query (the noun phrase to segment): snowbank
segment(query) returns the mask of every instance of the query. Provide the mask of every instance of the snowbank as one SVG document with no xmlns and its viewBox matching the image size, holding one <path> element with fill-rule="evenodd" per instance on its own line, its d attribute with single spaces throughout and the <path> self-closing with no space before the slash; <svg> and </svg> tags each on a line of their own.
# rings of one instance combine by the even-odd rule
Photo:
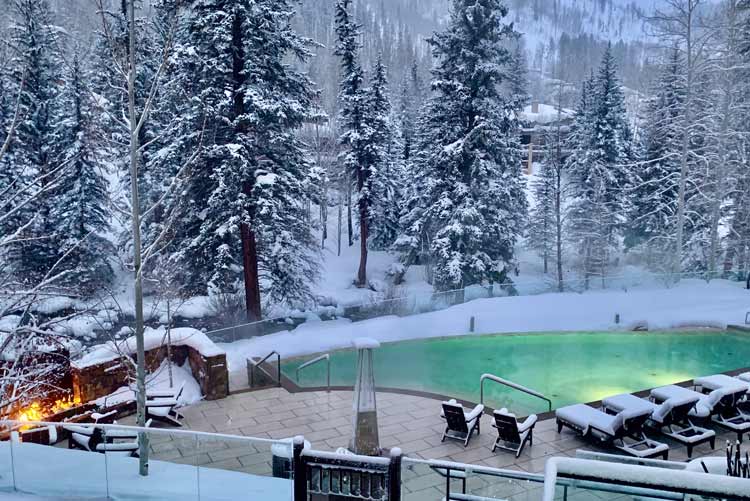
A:
<svg viewBox="0 0 750 501">
<path fill-rule="evenodd" d="M 94 347 L 79 359 L 72 363 L 80 368 L 113 360 L 119 358 L 121 353 L 134 354 L 136 349 L 135 337 L 131 336 L 125 340 L 116 342 L 111 341 Z M 191 328 L 176 328 L 171 330 L 171 345 L 176 346 L 187 346 L 192 348 L 207 357 L 220 355 L 226 353 L 201 331 Z M 145 350 L 155 349 L 166 344 L 166 332 L 164 328 L 153 329 L 148 327 L 144 334 Z"/>
<path fill-rule="evenodd" d="M 285 358 L 350 347 L 354 338 L 369 337 L 381 342 L 468 334 L 471 317 L 475 318 L 475 332 L 481 334 L 518 332 L 623 330 L 629 325 L 647 326 L 651 330 L 679 328 L 712 327 L 724 328 L 728 323 L 742 324 L 750 307 L 750 294 L 740 283 L 719 280 L 708 283 L 698 280 L 685 280 L 673 289 L 652 288 L 574 293 L 554 293 L 531 296 L 519 296 L 476 300 L 439 311 L 406 317 L 386 316 L 353 324 L 347 321 L 319 322 L 304 324 L 295 329 L 257 338 L 218 345 L 226 350 L 230 366 L 243 367 L 245 359 L 255 356 L 263 356 L 272 350 L 277 350 Z M 620 324 L 615 324 L 615 314 L 620 314 Z"/>
</svg>

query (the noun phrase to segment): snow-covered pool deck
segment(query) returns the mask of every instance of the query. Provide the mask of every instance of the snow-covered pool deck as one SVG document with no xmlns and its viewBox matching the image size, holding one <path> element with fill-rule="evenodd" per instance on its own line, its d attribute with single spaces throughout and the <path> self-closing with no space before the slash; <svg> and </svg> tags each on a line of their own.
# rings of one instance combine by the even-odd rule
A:
<svg viewBox="0 0 750 501">
<path fill-rule="evenodd" d="M 381 446 L 385 448 L 400 447 L 407 456 L 425 459 L 439 459 L 542 474 L 546 460 L 554 456 L 573 457 L 577 448 L 612 453 L 613 449 L 598 448 L 567 430 L 557 433 L 554 419 L 541 420 L 536 426 L 533 446 L 525 448 L 518 460 L 513 454 L 498 450 L 494 454 L 491 449 L 496 433 L 487 414 L 482 418 L 481 435 L 473 438 L 466 449 L 457 441 L 440 442 L 445 423 L 439 416 L 440 402 L 429 398 L 407 395 L 379 392 L 377 396 Z M 347 445 L 351 436 L 352 393 L 347 391 L 290 393 L 280 387 L 234 394 L 223 400 L 201 402 L 183 409 L 185 428 L 195 430 L 276 439 L 302 435 L 318 450 L 332 450 Z M 269 454 L 248 455 L 247 451 L 222 448 L 195 453 L 193 449 L 182 450 L 180 446 L 164 442 L 154 446 L 154 458 L 265 475 L 272 473 Z M 445 480 L 433 472 L 426 470 L 404 474 L 404 492 L 410 493 L 409 501 L 423 499 L 440 499 Z M 706 443 L 693 451 L 693 458 L 722 454 L 724 442 L 728 439 L 734 441 L 735 436 L 715 427 L 717 434 L 717 449 L 712 451 Z M 685 448 L 656 435 L 657 439 L 670 443 L 670 460 L 687 460 Z M 531 483 L 526 486 L 535 491 L 542 486 Z M 513 490 L 523 485 L 513 482 Z"/>
</svg>

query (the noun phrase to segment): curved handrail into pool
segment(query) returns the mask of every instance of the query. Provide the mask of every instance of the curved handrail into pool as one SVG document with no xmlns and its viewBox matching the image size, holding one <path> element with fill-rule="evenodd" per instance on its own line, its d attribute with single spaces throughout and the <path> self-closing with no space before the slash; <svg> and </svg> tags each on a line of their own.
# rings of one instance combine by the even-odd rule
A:
<svg viewBox="0 0 750 501">
<path fill-rule="evenodd" d="M 298 384 L 300 371 L 324 360 L 326 361 L 327 371 L 327 392 L 330 392 L 331 387 L 330 378 L 330 354 L 326 353 L 300 365 L 300 366 L 296 368 L 295 377 Z"/>
<path fill-rule="evenodd" d="M 266 362 L 269 358 L 275 355 L 277 359 L 277 384 L 279 387 L 282 385 L 281 380 L 281 365 L 280 361 L 281 359 L 280 354 L 276 350 L 272 351 L 261 360 L 257 362 L 248 359 L 247 364 L 248 376 L 250 388 L 253 388 L 254 384 L 254 377 L 255 369 Z"/>
<path fill-rule="evenodd" d="M 484 381 L 488 379 L 492 381 L 509 387 L 541 399 L 548 403 L 548 412 L 551 412 L 552 408 L 552 401 L 541 393 L 508 380 L 499 377 L 492 374 L 485 373 L 480 378 L 480 403 L 484 405 Z"/>
</svg>

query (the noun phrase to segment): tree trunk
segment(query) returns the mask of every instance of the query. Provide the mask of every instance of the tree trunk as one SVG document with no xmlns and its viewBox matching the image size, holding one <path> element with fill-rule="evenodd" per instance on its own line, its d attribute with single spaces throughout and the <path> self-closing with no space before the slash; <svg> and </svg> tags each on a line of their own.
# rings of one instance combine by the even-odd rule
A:
<svg viewBox="0 0 750 501">
<path fill-rule="evenodd" d="M 252 227 L 253 209 L 250 205 L 247 209 L 251 222 L 244 222 L 240 224 L 240 228 L 242 248 L 242 257 L 246 312 L 248 322 L 260 321 L 261 317 L 261 306 L 256 236 Z M 233 105 L 233 114 L 236 119 L 244 114 L 244 55 L 243 27 L 239 16 L 235 15 L 232 26 L 232 49 Z M 245 180 L 242 188 L 245 195 L 250 199 L 252 198 L 254 179 Z M 246 134 L 245 126 L 241 122 L 238 126 L 237 134 L 241 135 Z"/>
<path fill-rule="evenodd" d="M 692 92 L 694 61 L 692 34 L 692 22 L 693 8 L 690 4 L 687 9 L 686 36 L 686 78 L 685 109 L 683 127 L 682 150 L 681 154 L 677 220 L 675 250 L 673 266 L 673 272 L 676 276 L 676 281 L 680 280 L 684 234 L 686 185 L 688 172 L 688 160 L 690 141 L 690 133 L 692 126 Z"/>
<path fill-rule="evenodd" d="M 341 255 L 342 232 L 343 228 L 343 198 L 340 190 L 338 196 L 337 233 L 337 256 Z"/>
<path fill-rule="evenodd" d="M 245 294 L 247 318 L 248 322 L 253 322 L 261 320 L 261 306 L 258 265 L 256 238 L 249 225 L 244 222 L 241 226 L 241 231 L 243 262 L 243 275 L 245 287 Z"/>
<path fill-rule="evenodd" d="M 369 226 L 367 201 L 360 197 L 359 203 L 360 231 L 360 259 L 357 277 L 357 286 L 363 288 L 367 286 L 367 276 L 366 271 L 368 254 L 367 243 Z"/>
<path fill-rule="evenodd" d="M 352 194 L 351 183 L 348 175 L 346 176 L 347 184 L 346 188 L 347 206 L 347 218 L 348 240 L 348 246 L 350 247 L 354 245 L 353 238 L 353 229 L 352 206 Z"/>
<path fill-rule="evenodd" d="M 142 256 L 140 226 L 140 205 L 138 189 L 138 163 L 139 149 L 138 118 L 135 106 L 135 79 L 136 73 L 134 0 L 130 0 L 127 5 L 128 11 L 128 60 L 128 106 L 130 133 L 130 164 L 133 244 L 135 284 L 134 283 L 136 356 L 136 384 L 137 426 L 145 428 L 146 420 L 146 389 L 145 382 L 146 378 L 145 359 L 144 324 L 142 278 Z M 148 437 L 147 433 L 139 432 L 139 475 L 148 476 L 148 464 L 149 448 Z"/>
</svg>

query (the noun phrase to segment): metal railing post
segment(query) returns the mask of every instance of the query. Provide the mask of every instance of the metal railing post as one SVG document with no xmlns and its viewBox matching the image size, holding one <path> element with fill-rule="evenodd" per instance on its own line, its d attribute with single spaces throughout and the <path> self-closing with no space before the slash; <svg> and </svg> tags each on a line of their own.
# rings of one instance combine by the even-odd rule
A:
<svg viewBox="0 0 750 501">
<path fill-rule="evenodd" d="M 302 455 L 304 447 L 304 438 L 301 436 L 296 436 L 293 440 L 293 459 L 292 463 L 293 487 L 293 501 L 307 501 L 307 483 L 305 467 Z"/>
<path fill-rule="evenodd" d="M 390 452 L 390 460 L 388 472 L 389 478 L 389 486 L 388 501 L 401 501 L 401 478 L 402 456 L 402 450 L 395 446 Z"/>
<path fill-rule="evenodd" d="M 326 361 L 327 371 L 327 392 L 330 392 L 330 355 L 326 353 L 300 365 L 295 372 L 295 377 L 298 384 L 300 372 L 304 369 L 316 364 L 322 361 Z"/>
</svg>

